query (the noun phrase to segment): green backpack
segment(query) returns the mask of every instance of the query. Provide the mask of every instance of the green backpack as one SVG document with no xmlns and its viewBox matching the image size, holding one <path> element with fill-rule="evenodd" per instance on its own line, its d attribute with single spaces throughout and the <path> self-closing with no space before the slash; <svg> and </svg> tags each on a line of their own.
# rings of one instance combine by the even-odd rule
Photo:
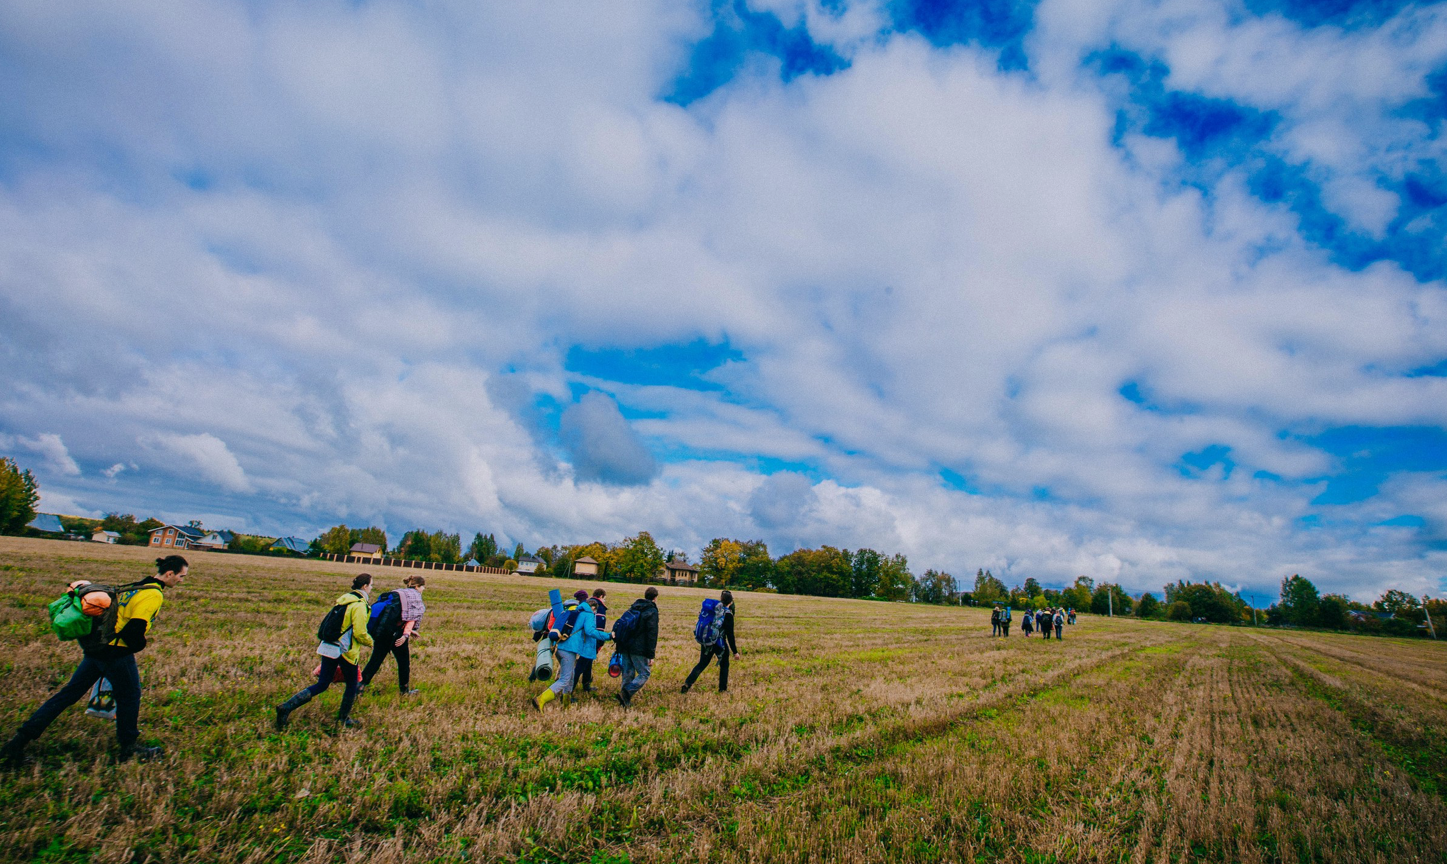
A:
<svg viewBox="0 0 1447 864">
<path fill-rule="evenodd" d="M 132 583 L 119 588 L 97 583 L 81 583 L 48 605 L 48 612 L 53 632 L 62 641 L 78 640 L 87 649 L 108 645 L 116 636 L 115 625 L 119 608 L 119 594 L 128 589 L 140 587 L 142 583 Z M 101 591 L 110 597 L 110 603 L 101 615 L 93 616 L 84 614 L 82 596 Z"/>
</svg>

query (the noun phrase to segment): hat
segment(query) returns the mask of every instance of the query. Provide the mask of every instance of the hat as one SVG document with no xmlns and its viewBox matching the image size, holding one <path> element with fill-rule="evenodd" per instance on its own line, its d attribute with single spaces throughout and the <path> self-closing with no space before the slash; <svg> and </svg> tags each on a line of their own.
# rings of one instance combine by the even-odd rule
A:
<svg viewBox="0 0 1447 864">
<path fill-rule="evenodd" d="M 588 599 L 589 595 L 587 591 L 583 589 L 580 589 L 575 592 L 574 597 L 578 600 L 583 601 Z"/>
</svg>

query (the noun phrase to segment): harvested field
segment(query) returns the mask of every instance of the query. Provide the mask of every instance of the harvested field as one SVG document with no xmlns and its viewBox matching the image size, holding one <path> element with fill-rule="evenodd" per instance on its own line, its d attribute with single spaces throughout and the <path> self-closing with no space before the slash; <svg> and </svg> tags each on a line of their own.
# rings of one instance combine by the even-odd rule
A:
<svg viewBox="0 0 1447 864">
<path fill-rule="evenodd" d="M 985 611 L 740 593 L 737 661 L 728 694 L 713 693 L 713 669 L 689 695 L 678 687 L 696 657 L 691 628 L 702 590 L 663 588 L 660 652 L 652 680 L 626 713 L 611 699 L 618 686 L 601 671 L 601 694 L 539 715 L 529 707 L 527 613 L 543 605 L 547 588 L 588 583 L 430 572 L 425 635 L 413 649 L 415 700 L 399 700 L 390 663 L 358 706 L 362 730 L 336 732 L 337 687 L 300 711 L 285 734 L 271 731 L 271 707 L 308 682 L 317 620 L 359 567 L 195 552 L 190 580 L 169 595 L 142 660 L 142 736 L 169 749 L 158 763 L 112 766 L 110 725 L 72 709 L 32 748 L 36 763 L 0 777 L 0 855 L 16 861 L 525 861 L 529 862 L 824 861 L 1442 861 L 1447 847 L 1447 648 L 1434 643 L 1081 617 L 1062 642 L 991 637 Z M 74 577 L 125 582 L 147 574 L 148 549 L 0 538 L 0 637 L 4 657 L 0 720 L 5 736 L 70 674 L 79 652 L 48 634 L 43 607 Z M 635 586 L 609 584 L 614 617 L 638 594 Z M 383 588 L 397 585 L 403 570 L 374 570 Z"/>
</svg>

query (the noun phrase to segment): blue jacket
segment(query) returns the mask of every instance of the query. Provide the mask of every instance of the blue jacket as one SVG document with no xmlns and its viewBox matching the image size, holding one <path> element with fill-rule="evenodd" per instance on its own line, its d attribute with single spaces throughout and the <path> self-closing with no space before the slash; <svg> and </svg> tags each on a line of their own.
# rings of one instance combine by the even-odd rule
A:
<svg viewBox="0 0 1447 864">
<path fill-rule="evenodd" d="M 596 615 L 590 606 L 578 614 L 572 634 L 559 645 L 558 649 L 576 654 L 585 659 L 596 659 L 599 643 L 612 639 L 611 635 L 608 631 L 599 629 L 596 623 Z"/>
</svg>

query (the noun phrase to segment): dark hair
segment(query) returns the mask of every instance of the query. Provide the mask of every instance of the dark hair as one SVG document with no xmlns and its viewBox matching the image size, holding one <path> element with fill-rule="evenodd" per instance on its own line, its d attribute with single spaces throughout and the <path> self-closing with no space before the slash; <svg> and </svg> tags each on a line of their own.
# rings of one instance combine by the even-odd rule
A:
<svg viewBox="0 0 1447 864">
<path fill-rule="evenodd" d="M 358 575 L 353 579 L 352 586 L 352 590 L 356 590 L 372 584 L 372 576 L 366 572 Z"/>
<path fill-rule="evenodd" d="M 425 585 L 425 577 L 420 574 L 411 574 L 404 579 L 404 585 L 407 587 L 417 588 Z"/>
<path fill-rule="evenodd" d="M 171 555 L 156 559 L 156 572 L 160 574 L 168 572 L 180 573 L 181 571 L 189 566 L 187 560 L 183 557 L 179 555 Z"/>
<path fill-rule="evenodd" d="M 606 590 L 600 587 L 595 589 L 594 590 L 592 596 L 595 598 L 602 598 L 606 596 Z"/>
<path fill-rule="evenodd" d="M 733 606 L 733 594 L 728 590 L 721 591 L 720 600 L 726 606 Z"/>
<path fill-rule="evenodd" d="M 654 599 L 658 596 L 658 588 L 650 586 L 646 590 L 644 594 L 645 599 L 652 601 Z"/>
</svg>

